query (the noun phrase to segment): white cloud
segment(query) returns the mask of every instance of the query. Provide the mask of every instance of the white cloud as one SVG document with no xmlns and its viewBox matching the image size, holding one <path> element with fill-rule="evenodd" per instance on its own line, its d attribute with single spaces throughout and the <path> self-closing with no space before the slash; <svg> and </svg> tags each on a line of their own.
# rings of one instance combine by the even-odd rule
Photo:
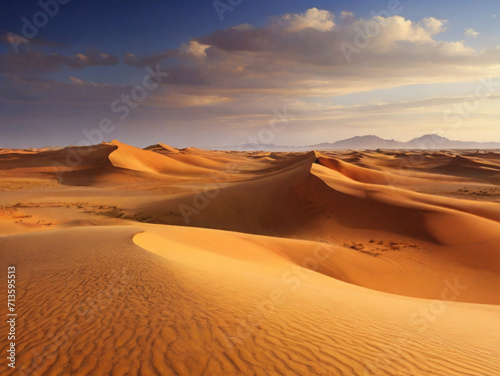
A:
<svg viewBox="0 0 500 376">
<path fill-rule="evenodd" d="M 468 29 L 464 29 L 464 34 L 467 36 L 471 37 L 475 37 L 479 35 L 479 32 L 478 32 L 471 28 L 466 28 Z"/>
<path fill-rule="evenodd" d="M 294 97 L 337 95 L 375 89 L 422 83 L 451 82 L 458 80 L 474 80 L 483 75 L 500 75 L 500 69 L 497 62 L 500 58 L 500 48 L 477 52 L 463 41 L 441 41 L 437 35 L 445 30 L 446 20 L 429 17 L 416 22 L 397 15 L 389 17 L 375 16 L 368 19 L 358 18 L 349 12 L 342 12 L 339 24 L 334 24 L 334 13 L 313 8 L 302 14 L 292 14 L 271 18 L 268 24 L 262 27 L 256 27 L 246 24 L 215 32 L 193 40 L 177 50 L 169 50 L 146 57 L 124 56 L 124 62 L 140 67 L 161 62 L 167 63 L 171 74 L 164 82 L 169 84 L 194 86 L 225 98 L 244 95 L 270 94 Z M 342 48 L 343 44 L 352 47 L 348 60 Z M 342 17 L 352 18 L 352 22 L 342 22 Z"/>
<path fill-rule="evenodd" d="M 302 14 L 287 14 L 280 17 L 276 17 L 274 20 L 275 25 L 283 29 L 288 32 L 297 32 L 309 28 L 321 31 L 329 31 L 335 26 L 334 19 L 334 14 L 328 11 L 315 8 L 311 8 Z"/>
<path fill-rule="evenodd" d="M 181 46 L 180 50 L 185 53 L 190 54 L 191 54 L 196 57 L 205 57 L 206 55 L 206 50 L 211 46 L 207 45 L 201 44 L 196 41 L 192 40 L 189 44 L 185 44 Z"/>
<path fill-rule="evenodd" d="M 432 35 L 440 33 L 446 30 L 446 27 L 444 26 L 447 22 L 447 20 L 440 20 L 433 17 L 427 17 L 429 18 L 424 18 L 421 22 L 427 31 Z"/>
</svg>

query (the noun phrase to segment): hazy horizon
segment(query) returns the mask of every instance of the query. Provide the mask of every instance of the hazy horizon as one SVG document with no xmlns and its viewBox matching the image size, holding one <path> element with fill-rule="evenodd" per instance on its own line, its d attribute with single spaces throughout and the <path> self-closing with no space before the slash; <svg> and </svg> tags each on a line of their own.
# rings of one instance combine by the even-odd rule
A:
<svg viewBox="0 0 500 376">
<path fill-rule="evenodd" d="M 442 136 L 434 134 L 426 134 L 406 140 L 400 140 L 395 138 L 391 139 L 387 139 L 374 135 L 359 135 L 348 138 L 329 141 L 324 141 L 320 143 L 299 145 L 286 145 L 270 143 L 263 143 L 259 142 L 251 143 L 243 143 L 231 145 L 209 145 L 205 146 L 191 145 L 177 145 L 169 143 L 168 141 L 160 140 L 154 143 L 142 145 L 131 143 L 125 143 L 127 144 L 142 149 L 159 144 L 164 144 L 179 149 L 187 148 L 191 147 L 204 149 L 208 149 L 212 148 L 224 150 L 232 150 L 224 148 L 248 145 L 272 146 L 288 148 L 304 148 L 327 143 L 332 144 L 342 141 L 347 141 L 355 138 L 372 137 L 376 137 L 385 141 L 394 141 L 402 143 L 408 143 L 416 139 L 428 136 L 431 137 L 435 136 L 442 137 Z M 80 146 L 69 144 L 67 145 L 46 145 L 39 147 L 33 147 L 29 146 L 25 147 L 5 147 L 0 144 L 0 149 L 11 149 L 16 150 L 29 149 L 62 148 Z M 482 142 L 474 140 L 462 140 L 446 139 L 449 141 L 454 142 L 477 143 L 482 143 L 486 144 L 497 143 L 496 141 Z M 124 141 L 113 139 L 103 140 L 104 143 L 110 143 L 114 141 L 122 142 Z M 99 144 L 90 144 L 88 145 L 95 146 Z"/>
</svg>

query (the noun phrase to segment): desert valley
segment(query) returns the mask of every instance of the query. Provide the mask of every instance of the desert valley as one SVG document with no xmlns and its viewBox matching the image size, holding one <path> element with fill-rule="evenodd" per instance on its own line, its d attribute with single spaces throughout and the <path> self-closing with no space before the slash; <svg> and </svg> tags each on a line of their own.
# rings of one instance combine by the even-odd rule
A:
<svg viewBox="0 0 500 376">
<path fill-rule="evenodd" d="M 14 371 L 0 362 L 1 375 L 464 375 L 491 376 L 500 374 L 500 168 L 500 151 L 443 150 L 311 151 L 306 152 L 214 151 L 193 148 L 177 149 L 161 143 L 142 149 L 116 141 L 83 148 L 0 150 L 0 225 L 1 269 L 16 265 L 17 367 Z M 6 295 L 0 295 L 0 306 L 7 306 Z"/>
</svg>

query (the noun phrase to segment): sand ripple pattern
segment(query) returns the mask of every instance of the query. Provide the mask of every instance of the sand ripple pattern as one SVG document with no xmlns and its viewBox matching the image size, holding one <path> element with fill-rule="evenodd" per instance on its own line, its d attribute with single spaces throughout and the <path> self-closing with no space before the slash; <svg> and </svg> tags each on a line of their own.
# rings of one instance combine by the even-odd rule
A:
<svg viewBox="0 0 500 376">
<path fill-rule="evenodd" d="M 164 375 L 298 375 L 454 375 L 487 376 L 500 374 L 499 334 L 491 329 L 500 312 L 495 306 L 453 303 L 422 332 L 409 324 L 409 316 L 430 301 L 383 294 L 347 284 L 310 271 L 298 286 L 283 282 L 282 275 L 292 265 L 285 262 L 265 271 L 256 263 L 247 263 L 218 255 L 205 255 L 220 267 L 204 268 L 194 259 L 202 253 L 186 253 L 188 262 L 182 262 L 174 255 L 182 250 L 173 244 L 165 243 L 166 258 L 134 245 L 132 238 L 142 229 L 117 226 L 54 230 L 2 238 L 2 254 L 9 253 L 9 262 L 17 266 L 19 308 L 18 369 L 14 372 L 5 369 L 5 361 L 0 364 L 1 375 Z M 283 299 L 270 310 L 264 311 L 256 307 L 266 301 L 276 289 L 282 289 Z"/>
</svg>

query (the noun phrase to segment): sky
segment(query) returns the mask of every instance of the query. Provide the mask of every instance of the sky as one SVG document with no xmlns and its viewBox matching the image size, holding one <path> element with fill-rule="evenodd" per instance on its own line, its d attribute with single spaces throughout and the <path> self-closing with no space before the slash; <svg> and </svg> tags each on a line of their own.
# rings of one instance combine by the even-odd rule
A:
<svg viewBox="0 0 500 376">
<path fill-rule="evenodd" d="M 363 135 L 372 135 L 403 141 L 431 133 L 457 140 L 500 141 L 500 5 L 498 1 L 356 0 L 333 1 L 293 0 L 99 0 L 5 0 L 0 3 L 0 147 L 19 148 L 94 144 L 115 139 L 141 147 L 161 142 L 178 147 L 196 146 L 201 147 L 236 145 L 251 142 L 282 145 L 311 145 Z"/>
</svg>

